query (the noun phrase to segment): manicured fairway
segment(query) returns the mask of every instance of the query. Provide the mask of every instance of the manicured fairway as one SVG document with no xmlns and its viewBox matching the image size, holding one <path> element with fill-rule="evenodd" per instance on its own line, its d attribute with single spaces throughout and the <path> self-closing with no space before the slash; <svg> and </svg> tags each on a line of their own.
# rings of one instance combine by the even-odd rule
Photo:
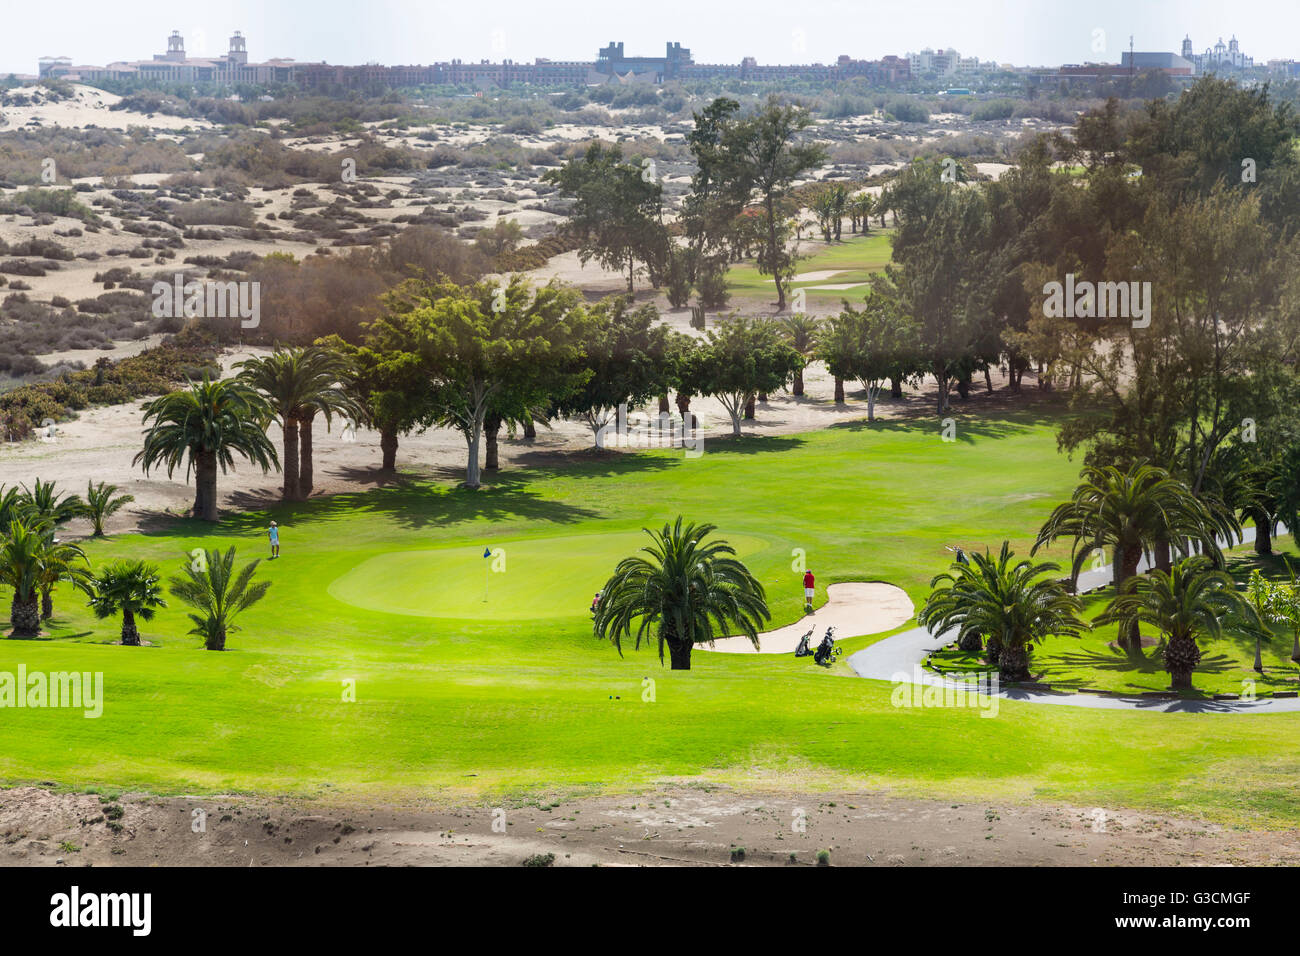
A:
<svg viewBox="0 0 1300 956">
<path fill-rule="evenodd" d="M 217 532 L 191 521 L 87 546 L 94 563 L 132 554 L 177 569 L 193 547 L 237 545 L 242 559 L 265 555 L 266 520 L 281 522 L 284 557 L 258 569 L 272 584 L 268 598 L 244 618 L 226 653 L 205 653 L 178 606 L 141 627 L 149 647 L 116 647 L 116 623 L 96 622 L 73 592 L 60 590 L 52 639 L 0 642 L 0 669 L 102 671 L 106 698 L 102 718 L 57 709 L 0 709 L 0 779 L 182 793 L 273 792 L 362 801 L 507 801 L 691 780 L 803 789 L 849 786 L 971 798 L 1068 801 L 1086 806 L 1137 806 L 1257 823 L 1300 823 L 1296 718 L 1098 712 L 1004 702 L 995 720 L 970 711 L 895 709 L 888 686 L 789 658 L 699 653 L 690 673 L 663 669 L 651 649 L 617 651 L 592 637 L 586 611 L 594 585 L 639 538 L 639 529 L 677 516 L 716 523 L 769 590 L 776 625 L 798 619 L 802 594 L 792 552 L 802 549 L 821 586 L 837 581 L 882 580 L 899 584 L 919 605 L 953 542 L 971 548 L 1008 537 L 1023 550 L 1049 509 L 1072 488 L 1079 467 L 1056 453 L 1052 423 L 1027 412 L 994 420 L 959 417 L 957 442 L 943 442 L 935 421 L 858 423 L 811 434 L 712 442 L 696 461 L 657 452 L 583 460 L 563 468 L 505 472 L 476 494 L 430 479 L 225 520 Z M 507 568 L 490 585 L 509 605 L 480 605 L 485 548 L 504 548 Z M 538 560 L 555 569 L 557 590 L 530 568 Z M 448 581 L 430 586 L 428 566 Z M 849 652 L 872 638 L 845 642 Z"/>
<path fill-rule="evenodd" d="M 426 617 L 476 619 L 485 621 L 534 620 L 553 617 L 588 618 L 591 600 L 618 561 L 644 547 L 649 541 L 643 532 L 616 533 L 522 538 L 504 543 L 495 542 L 492 548 L 460 545 L 429 551 L 402 551 L 374 556 L 341 576 L 328 586 L 330 596 L 361 609 Z M 732 535 L 727 539 L 742 560 L 767 546 L 760 538 Z"/>
<path fill-rule="evenodd" d="M 865 236 L 845 235 L 842 242 L 828 245 L 818 242 L 805 248 L 806 258 L 801 258 L 796 265 L 797 274 L 829 272 L 829 276 L 812 280 L 796 280 L 791 283 L 791 289 L 804 289 L 809 297 L 836 302 L 845 298 L 856 303 L 869 291 L 866 285 L 874 274 L 881 272 L 892 257 L 891 230 L 874 230 Z M 775 300 L 775 288 L 771 277 L 761 275 L 753 263 L 741 263 L 732 267 L 727 274 L 728 289 L 733 296 L 770 296 Z M 828 285 L 855 285 L 848 289 L 825 289 L 817 287 Z"/>
</svg>

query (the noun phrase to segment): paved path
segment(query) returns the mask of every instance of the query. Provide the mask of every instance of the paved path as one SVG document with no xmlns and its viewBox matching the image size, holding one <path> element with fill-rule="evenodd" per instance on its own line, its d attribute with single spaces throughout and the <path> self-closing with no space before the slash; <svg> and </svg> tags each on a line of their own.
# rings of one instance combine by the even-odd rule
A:
<svg viewBox="0 0 1300 956">
<path fill-rule="evenodd" d="M 1119 697 L 1015 688 L 1001 688 L 996 694 L 1003 699 L 1098 709 L 1129 709 L 1162 712 L 1243 714 L 1300 712 L 1300 698 L 1282 698 L 1262 697 L 1252 701 L 1179 700 L 1144 697 L 1137 694 Z M 848 657 L 847 662 L 858 676 L 878 680 L 970 688 L 974 686 L 958 679 L 946 679 L 921 667 L 931 651 L 937 650 L 952 640 L 956 632 L 951 630 L 935 637 L 921 626 L 882 640 Z M 1107 567 L 1080 574 L 1079 589 L 1081 593 L 1108 585 L 1112 579 L 1112 569 Z M 1149 566 L 1144 557 L 1139 570 L 1147 570 Z M 1279 527 L 1279 535 L 1288 533 L 1283 527 Z"/>
</svg>

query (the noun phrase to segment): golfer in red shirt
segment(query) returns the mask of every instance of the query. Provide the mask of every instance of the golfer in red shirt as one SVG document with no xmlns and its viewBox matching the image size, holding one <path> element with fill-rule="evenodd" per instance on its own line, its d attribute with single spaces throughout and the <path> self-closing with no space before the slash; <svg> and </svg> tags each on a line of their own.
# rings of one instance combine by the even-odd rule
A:
<svg viewBox="0 0 1300 956">
<path fill-rule="evenodd" d="M 806 605 L 811 608 L 815 591 L 815 579 L 812 570 L 807 570 L 804 575 L 803 581 L 805 591 Z"/>
</svg>

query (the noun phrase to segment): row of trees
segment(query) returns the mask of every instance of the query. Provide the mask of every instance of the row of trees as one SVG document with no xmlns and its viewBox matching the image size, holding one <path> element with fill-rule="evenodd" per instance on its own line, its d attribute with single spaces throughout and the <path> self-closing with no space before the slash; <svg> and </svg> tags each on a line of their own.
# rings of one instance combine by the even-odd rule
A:
<svg viewBox="0 0 1300 956">
<path fill-rule="evenodd" d="M 265 471 L 281 469 L 285 499 L 305 499 L 313 488 L 313 423 L 323 418 L 328 429 L 337 417 L 379 432 L 385 470 L 394 470 L 400 437 L 435 425 L 460 431 L 467 445 L 466 486 L 479 487 L 482 467 L 497 468 L 500 429 L 519 426 L 527 434 L 540 422 L 559 417 L 586 421 L 598 441 L 621 405 L 636 407 L 658 397 L 665 412 L 669 391 L 677 391 L 679 411 L 686 417 L 692 396 L 713 395 L 728 409 L 737 436 L 744 417 L 753 417 L 755 400 L 792 383 L 807 361 L 787 329 L 772 321 L 730 317 L 701 339 L 672 332 L 659 322 L 654 306 L 635 307 L 622 295 L 588 304 L 575 289 L 552 283 L 538 288 L 517 275 L 502 283 L 410 279 L 384 296 L 381 316 L 368 325 L 359 345 L 333 335 L 311 346 L 278 349 L 271 355 L 244 361 L 233 379 L 197 382 L 146 404 L 144 446 L 135 459 L 147 471 L 164 467 L 169 477 L 182 467 L 195 478 L 194 515 L 217 520 L 217 477 L 241 457 Z M 272 421 L 281 426 L 282 444 L 279 453 L 266 435 Z"/>
<path fill-rule="evenodd" d="M 94 536 L 104 536 L 103 521 L 133 499 L 128 495 L 117 495 L 115 485 L 90 484 L 86 498 L 60 492 L 55 483 L 36 480 L 33 487 L 0 487 L 0 583 L 13 590 L 10 611 L 11 638 L 38 637 L 42 623 L 54 617 L 54 591 L 63 583 L 83 593 L 90 608 L 99 620 L 121 616 L 121 644 L 138 647 L 141 641 L 137 620 L 149 621 L 166 604 L 158 566 L 135 560 L 115 561 L 94 572 L 81 546 L 59 539 L 60 526 L 78 517 L 92 521 Z M 258 560 L 236 569 L 234 547 L 223 553 L 208 550 L 201 558 L 188 554 L 181 573 L 169 581 L 170 592 L 190 608 L 191 633 L 203 637 L 207 650 L 223 650 L 236 616 L 263 597 L 270 582 L 253 582 Z"/>
<path fill-rule="evenodd" d="M 1048 576 L 1060 568 L 1052 563 L 1014 562 L 1005 542 L 998 558 L 974 554 L 971 565 L 959 565 L 932 580 L 933 591 L 917 620 L 937 631 L 956 627 L 958 647 L 971 652 L 983 648 L 1006 680 L 1020 680 L 1028 676 L 1029 646 L 1051 635 L 1077 636 L 1088 626 L 1078 617 L 1083 607 L 1072 592 L 1085 563 L 1103 555 L 1110 558 L 1113 572 L 1112 601 L 1093 624 L 1118 624 L 1117 645 L 1135 657 L 1142 654 L 1139 623 L 1153 624 L 1168 637 L 1162 656 L 1174 689 L 1190 689 L 1192 672 L 1200 660 L 1199 641 L 1218 639 L 1227 627 L 1257 639 L 1255 668 L 1262 671 L 1259 641 L 1268 636 L 1268 624 L 1284 622 L 1300 628 L 1300 592 L 1293 586 L 1272 585 L 1255 572 L 1244 595 L 1225 571 L 1221 543 L 1240 538 L 1239 512 L 1217 498 L 1196 495 L 1186 483 L 1153 465 L 1137 464 L 1124 471 L 1112 466 L 1087 468 L 1071 499 L 1056 508 L 1041 528 L 1031 554 L 1064 538 L 1071 542 L 1071 572 L 1068 586 Z M 1293 528 L 1300 491 L 1290 493 L 1287 515 Z M 1145 555 L 1154 567 L 1148 575 L 1140 576 L 1137 569 Z M 1292 655 L 1300 662 L 1300 629 Z"/>
</svg>

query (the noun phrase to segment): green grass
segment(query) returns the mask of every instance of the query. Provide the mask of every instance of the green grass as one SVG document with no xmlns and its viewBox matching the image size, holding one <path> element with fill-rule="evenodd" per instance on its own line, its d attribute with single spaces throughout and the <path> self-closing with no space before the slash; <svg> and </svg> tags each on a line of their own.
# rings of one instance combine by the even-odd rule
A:
<svg viewBox="0 0 1300 956">
<path fill-rule="evenodd" d="M 1140 629 L 1142 636 L 1158 643 L 1145 649 L 1142 659 L 1134 660 L 1113 645 L 1117 637 L 1118 625 L 1108 624 L 1084 633 L 1080 638 L 1051 637 L 1033 649 L 1031 670 L 1036 680 L 1051 684 L 1054 690 L 1074 690 L 1085 688 L 1123 693 L 1169 691 L 1170 681 L 1159 655 L 1159 632 L 1144 624 Z M 1255 640 L 1232 632 L 1203 650 L 1203 659 L 1193 675 L 1194 691 L 1182 695 L 1189 698 L 1206 698 L 1218 694 L 1243 694 L 1243 681 L 1251 681 L 1257 697 L 1300 690 L 1300 671 L 1290 659 L 1293 637 L 1289 629 L 1278 626 L 1272 640 L 1262 644 L 1263 675 L 1253 671 Z M 1249 541 L 1230 552 L 1228 569 L 1242 585 L 1257 566 L 1269 577 L 1287 580 L 1281 553 L 1265 559 L 1257 558 Z M 937 669 L 949 673 L 989 670 L 981 654 L 948 648 L 931 655 L 930 663 Z M 1114 594 L 1108 587 L 1085 597 L 1086 615 L 1091 619 L 1102 611 Z M 1290 537 L 1274 540 L 1275 551 L 1294 553 Z"/>
<path fill-rule="evenodd" d="M 891 237 L 893 230 L 874 230 L 865 236 L 845 235 L 844 241 L 828 245 L 819 240 L 805 241 L 803 248 L 806 256 L 797 262 L 797 274 L 835 270 L 836 275 L 818 280 L 792 282 L 791 289 L 805 289 L 807 297 L 837 301 L 846 297 L 851 301 L 860 300 L 868 290 L 866 286 L 840 290 L 822 290 L 814 287 L 829 284 L 866 283 L 890 261 L 892 254 Z M 775 287 L 770 276 L 761 275 L 754 263 L 741 263 L 731 267 L 727 276 L 728 289 L 733 296 L 750 297 L 770 297 L 775 301 Z"/>
<path fill-rule="evenodd" d="M 788 657 L 697 654 L 692 672 L 661 668 L 653 649 L 616 651 L 591 637 L 585 606 L 642 527 L 683 515 L 717 523 L 769 590 L 776 625 L 799 618 L 801 593 L 791 549 L 803 548 L 820 581 L 886 580 L 900 585 L 918 604 L 948 557 L 944 544 L 995 545 L 1007 536 L 1022 551 L 1049 510 L 1074 484 L 1078 466 L 1056 453 L 1052 423 L 1026 413 L 963 423 L 957 443 L 943 442 L 933 421 L 856 423 L 805 435 L 716 441 L 698 461 L 657 452 L 584 459 L 566 468 L 506 472 L 478 493 L 425 480 L 227 519 L 217 531 L 187 519 L 87 546 L 94 563 L 132 554 L 176 570 L 192 548 L 237 545 L 242 559 L 265 554 L 264 525 L 273 516 L 282 526 L 283 558 L 258 569 L 273 587 L 221 653 L 205 652 L 177 606 L 142 627 L 150 648 L 116 647 L 116 622 L 96 622 L 66 588 L 56 595 L 57 619 L 48 640 L 0 641 L 0 669 L 103 671 L 107 703 L 99 720 L 69 710 L 0 710 L 0 779 L 107 791 L 287 793 L 343 801 L 515 801 L 642 788 L 670 780 L 789 788 L 882 787 L 901 793 L 1153 808 L 1258 825 L 1300 822 L 1294 737 L 1300 715 L 1234 717 L 1099 711 L 1003 702 L 995 720 L 971 710 L 895 709 L 888 684 L 843 676 Z M 505 550 L 506 564 L 481 602 L 486 548 Z M 654 703 L 642 702 L 646 678 L 655 680 Z M 347 682 L 355 682 L 356 702 L 344 701 Z M 849 651 L 877 638 L 846 641 Z"/>
</svg>

